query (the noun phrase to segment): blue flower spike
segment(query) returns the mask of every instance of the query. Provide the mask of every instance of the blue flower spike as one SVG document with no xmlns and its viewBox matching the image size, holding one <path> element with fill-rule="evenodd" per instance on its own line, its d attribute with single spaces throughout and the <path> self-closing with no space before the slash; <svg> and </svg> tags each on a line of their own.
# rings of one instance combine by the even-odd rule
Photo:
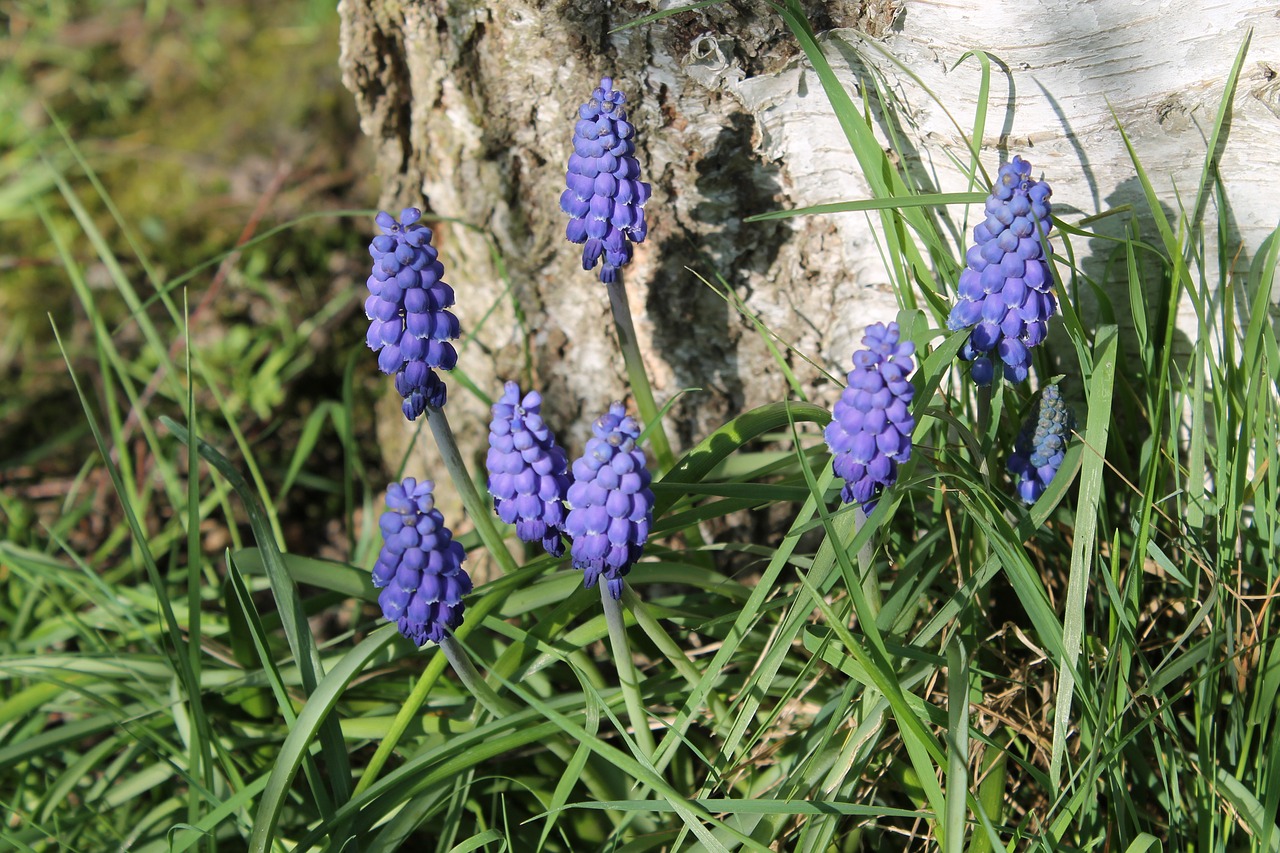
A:
<svg viewBox="0 0 1280 853">
<path fill-rule="evenodd" d="M 914 420 L 908 408 L 915 391 L 907 377 L 914 369 L 914 343 L 901 340 L 898 324 L 890 322 L 887 326 L 879 323 L 868 326 L 861 343 L 867 348 L 853 353 L 853 369 L 848 375 L 847 386 L 833 408 L 833 416 L 825 431 L 825 439 L 833 455 L 833 469 L 845 482 L 841 494 L 844 503 L 858 503 L 867 514 L 871 513 L 884 489 L 896 482 L 898 465 L 910 458 Z"/>
<path fill-rule="evenodd" d="M 1047 334 L 1048 321 L 1058 309 L 1047 259 L 1050 249 L 1045 238 L 1051 227 L 1050 185 L 1031 178 L 1031 164 L 1019 156 L 1000 167 L 995 185 L 985 205 L 986 219 L 974 228 L 975 244 L 966 252 L 966 268 L 959 277 L 959 296 L 946 323 L 951 331 L 972 330 L 959 356 L 972 364 L 971 375 L 975 383 L 984 387 L 994 380 L 996 358 L 1002 364 L 1004 378 L 1013 383 L 1025 381 L 1029 375 L 1030 349 L 1041 343 Z"/>
<path fill-rule="evenodd" d="M 1007 464 L 1008 470 L 1015 478 L 1018 495 L 1028 505 L 1033 504 L 1044 492 L 1061 466 L 1074 424 L 1073 414 L 1062 397 L 1057 384 L 1045 388 L 1040 398 L 1033 406 L 1019 433 Z"/>
<path fill-rule="evenodd" d="M 462 622 L 465 607 L 461 599 L 472 590 L 471 578 L 461 566 L 466 557 L 464 549 L 452 536 L 434 502 L 432 480 L 419 481 L 411 477 L 387 486 L 386 509 L 379 521 L 384 543 L 373 569 L 373 586 L 382 589 L 378 600 L 386 619 L 397 624 L 400 633 L 420 647 L 429 641 L 439 642 Z"/>
<path fill-rule="evenodd" d="M 369 248 L 373 263 L 364 310 L 370 322 L 365 342 L 377 353 L 380 371 L 393 376 L 396 390 L 404 399 L 402 409 L 407 419 L 414 420 L 429 406 L 442 409 L 447 399 L 447 389 L 435 370 L 452 370 L 458 358 L 451 341 L 460 335 L 458 318 L 446 309 L 454 304 L 454 290 L 442 280 L 443 267 L 431 243 L 432 231 L 420 223 L 421 210 L 406 207 L 398 220 L 383 211 L 375 219 L 382 233 L 373 239 Z"/>
<path fill-rule="evenodd" d="M 517 534 L 523 542 L 540 542 L 548 553 L 558 557 L 564 554 L 563 534 L 567 513 L 565 502 L 570 483 L 565 452 L 558 446 L 554 435 L 543 421 L 540 413 L 541 397 L 535 390 L 523 395 L 517 382 L 506 382 L 503 397 L 493 404 L 486 466 L 489 474 L 488 485 L 498 516 L 506 523 L 515 525 Z"/>
<path fill-rule="evenodd" d="M 572 466 L 573 481 L 568 491 L 569 511 L 565 527 L 572 540 L 571 554 L 574 567 L 583 570 L 586 588 L 592 588 L 603 574 L 612 599 L 621 599 L 624 577 L 640 557 L 652 525 L 654 496 L 643 450 L 637 444 L 641 430 L 636 420 L 627 414 L 622 403 L 616 402 L 592 425 L 593 437 L 587 442 L 583 456 L 575 460 Z"/>
<path fill-rule="evenodd" d="M 568 241 L 583 245 L 582 264 L 584 270 L 592 270 L 600 261 L 599 280 L 607 284 L 615 282 L 621 267 L 632 259 L 632 243 L 642 243 L 647 233 L 643 207 L 651 195 L 650 185 L 639 180 L 640 168 L 635 155 L 635 127 L 627 119 L 624 93 L 613 88 L 613 80 L 606 76 L 593 92 L 591 99 L 580 107 L 573 137 L 574 152 L 569 159 L 566 180 L 567 188 L 560 197 L 561 209 L 571 217 L 566 231 Z"/>
</svg>

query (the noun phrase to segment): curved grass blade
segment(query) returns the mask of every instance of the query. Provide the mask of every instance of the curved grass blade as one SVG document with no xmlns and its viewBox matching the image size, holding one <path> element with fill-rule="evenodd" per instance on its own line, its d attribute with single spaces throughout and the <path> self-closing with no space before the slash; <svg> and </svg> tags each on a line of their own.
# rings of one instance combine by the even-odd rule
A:
<svg viewBox="0 0 1280 853">
<path fill-rule="evenodd" d="M 87 398 L 73 369 L 57 327 L 53 324 L 54 334 L 72 380 L 98 449 L 122 508 L 129 528 L 156 596 L 170 644 L 167 654 L 182 689 L 184 700 L 188 705 L 188 716 L 195 724 L 197 733 L 207 732 L 208 728 L 198 675 L 192 664 L 194 654 L 183 634 L 167 592 L 167 587 L 152 553 L 147 536 L 136 513 L 118 466 L 112 460 L 112 454 Z M 197 757 L 189 754 L 197 768 L 206 765 L 207 754 L 202 753 Z"/>
<path fill-rule="evenodd" d="M 370 572 L 348 564 L 281 552 L 280 558 L 286 571 L 295 582 L 329 590 L 345 596 L 371 602 L 377 602 L 378 592 L 373 586 Z M 266 559 L 261 548 L 249 547 L 235 551 L 232 555 L 239 569 L 247 574 L 267 575 Z"/>
<path fill-rule="evenodd" d="M 663 10 L 642 16 L 610 30 L 610 35 L 632 28 L 655 22 L 680 13 L 692 11 L 727 2 L 727 0 L 699 0 L 688 5 Z"/>
<path fill-rule="evenodd" d="M 307 702 L 280 750 L 255 814 L 254 829 L 249 841 L 249 851 L 264 853 L 270 848 L 275 828 L 295 774 L 309 750 L 316 732 L 329 720 L 336 721 L 330 714 L 349 682 L 366 668 L 398 634 L 395 625 L 388 624 L 378 629 L 343 657 L 310 694 Z"/>
<path fill-rule="evenodd" d="M 828 203 L 787 210 L 773 211 L 745 217 L 742 222 L 760 222 L 812 215 L 906 209 L 920 207 L 932 208 L 949 205 L 967 205 L 984 203 L 987 194 L 976 192 L 960 193 L 943 193 L 923 194 L 906 197 L 892 197 Z"/>
<path fill-rule="evenodd" d="M 720 462 L 752 440 L 795 422 L 811 422 L 824 427 L 830 420 L 830 414 L 826 409 L 812 404 L 780 402 L 758 407 L 731 420 L 712 433 L 683 455 L 677 462 L 655 485 L 692 484 L 701 482 Z M 655 489 L 654 518 L 658 518 L 679 499 L 679 489 Z"/>
</svg>

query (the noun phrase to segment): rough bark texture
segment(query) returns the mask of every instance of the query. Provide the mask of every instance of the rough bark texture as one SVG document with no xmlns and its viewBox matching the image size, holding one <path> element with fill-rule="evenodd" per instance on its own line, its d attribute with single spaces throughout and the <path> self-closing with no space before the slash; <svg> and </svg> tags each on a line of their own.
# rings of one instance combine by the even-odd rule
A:
<svg viewBox="0 0 1280 853">
<path fill-rule="evenodd" d="M 483 230 L 441 222 L 436 236 L 469 341 L 460 364 L 478 387 L 495 396 L 504 378 L 532 379 L 544 390 L 546 418 L 576 450 L 595 416 L 627 391 L 604 290 L 563 237 L 565 220 L 558 207 L 576 108 L 606 73 L 628 94 L 643 171 L 655 190 L 647 209 L 651 232 L 627 271 L 627 290 L 659 404 L 686 387 L 701 387 L 674 410 L 675 442 L 684 447 L 737 412 L 788 394 L 773 355 L 748 322 L 694 275 L 721 276 L 764 324 L 838 376 L 865 323 L 891 318 L 897 306 L 867 216 L 848 214 L 750 225 L 741 218 L 768 210 L 868 197 L 869 192 L 815 75 L 782 22 L 763 2 L 731 2 L 612 34 L 608 30 L 670 4 L 589 0 L 434 0 L 342 0 L 344 77 L 377 150 L 387 210 L 415 203 Z M 877 78 L 900 104 L 892 120 L 908 142 L 901 154 L 944 192 L 969 188 L 950 158 L 964 159 L 965 144 L 951 119 L 903 69 L 937 93 L 962 128 L 971 128 L 980 75 L 975 60 L 957 64 L 966 51 L 984 49 L 1005 63 L 994 76 L 982 161 L 992 175 L 1000 160 L 1021 152 L 1053 183 L 1055 211 L 1069 218 L 1141 201 L 1138 185 L 1107 105 L 1116 108 L 1170 210 L 1179 210 L 1174 185 L 1190 205 L 1223 82 L 1247 26 L 1255 29 L 1221 163 L 1232 205 L 1228 223 L 1245 264 L 1276 217 L 1271 181 L 1260 179 L 1259 154 L 1275 167 L 1273 139 L 1280 128 L 1280 17 L 1263 1 L 1146 3 L 1136 18 L 1131 3 L 1066 0 L 989 0 L 810 3 L 826 54 L 856 99 Z M 451 377 L 450 417 L 465 449 L 482 445 L 487 412 Z M 829 402 L 836 389 L 818 370 L 792 354 L 789 364 L 818 402 Z M 510 275 L 509 298 L 484 232 L 490 233 Z M 409 435 L 389 416 L 388 431 Z"/>
</svg>

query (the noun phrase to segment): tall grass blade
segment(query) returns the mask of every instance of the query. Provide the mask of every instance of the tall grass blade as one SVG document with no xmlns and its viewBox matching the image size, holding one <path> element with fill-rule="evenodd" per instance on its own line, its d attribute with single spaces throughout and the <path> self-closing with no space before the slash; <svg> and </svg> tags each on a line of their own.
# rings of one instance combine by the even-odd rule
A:
<svg viewBox="0 0 1280 853">
<path fill-rule="evenodd" d="M 967 809 L 966 799 L 969 793 L 968 770 L 969 698 L 969 672 L 963 644 L 958 636 L 954 636 L 946 649 L 948 698 L 947 760 L 945 800 L 945 853 L 963 853 L 964 849 Z"/>
<path fill-rule="evenodd" d="M 1084 448 L 1071 561 L 1063 623 L 1062 656 L 1059 660 L 1057 699 L 1054 715 L 1054 733 L 1051 756 L 1050 775 L 1057 792 L 1060 781 L 1082 639 L 1088 617 L 1085 611 L 1088 580 L 1092 573 L 1095 542 L 1102 492 L 1102 483 L 1112 412 L 1112 400 L 1118 355 L 1118 328 L 1105 325 L 1098 330 L 1095 346 L 1094 368 L 1087 385 L 1088 415 L 1082 440 Z"/>
</svg>

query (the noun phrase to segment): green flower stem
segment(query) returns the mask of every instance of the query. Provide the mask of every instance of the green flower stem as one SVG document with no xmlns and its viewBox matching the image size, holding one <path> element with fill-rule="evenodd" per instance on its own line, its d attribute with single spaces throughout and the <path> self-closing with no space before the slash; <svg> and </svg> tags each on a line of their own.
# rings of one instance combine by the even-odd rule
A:
<svg viewBox="0 0 1280 853">
<path fill-rule="evenodd" d="M 988 471 L 988 458 L 990 451 L 989 433 L 992 425 L 992 398 L 994 382 L 1002 380 L 998 376 L 989 385 L 977 387 L 977 428 L 980 445 L 983 451 L 983 458 L 978 461 L 979 471 L 985 476 Z"/>
<path fill-rule="evenodd" d="M 470 477 L 443 409 L 427 406 L 427 417 L 438 449 L 455 488 L 461 496 L 464 507 L 485 547 L 506 574 L 514 573 L 519 567 L 494 523 L 490 509 L 481 499 Z"/>
<path fill-rule="evenodd" d="M 502 699 L 483 679 L 457 641 L 452 635 L 447 635 L 439 643 L 440 648 L 463 684 L 476 700 L 495 717 L 502 717 L 515 711 L 515 706 L 507 700 Z"/>
<path fill-rule="evenodd" d="M 656 460 L 659 475 L 670 471 L 674 468 L 676 461 L 661 421 L 639 350 L 634 326 L 620 271 L 616 282 L 606 285 L 631 388 L 635 396 L 637 407 L 645 427 L 650 428 L 649 436 Z M 710 558 L 697 552 L 704 542 L 695 524 L 684 531 L 687 541 L 691 548 L 688 554 L 697 564 L 710 568 L 711 564 Z"/>
<path fill-rule="evenodd" d="M 398 745 L 409 725 L 420 712 L 430 692 L 444 671 L 447 661 L 445 655 L 432 655 L 409 696 L 405 699 L 356 786 L 353 796 L 361 793 L 376 781 L 387 761 Z M 454 632 L 458 640 L 463 640 L 507 599 L 504 595 L 495 594 L 496 590 L 485 595 L 478 596 L 478 600 L 468 605 L 465 621 Z M 511 579 L 504 579 L 494 585 L 511 583 Z"/>
<path fill-rule="evenodd" d="M 978 470 L 983 480 L 989 483 L 990 468 L 989 461 L 992 450 L 991 434 L 993 423 L 993 393 L 995 383 L 1003 380 L 998 373 L 989 385 L 977 387 L 977 424 L 974 431 L 977 435 L 978 445 L 981 449 L 981 458 L 976 461 Z M 986 554 L 986 535 L 979 524 L 972 531 L 972 544 L 976 561 L 971 564 L 978 567 Z M 960 565 L 960 576 L 963 582 L 968 581 L 968 562 L 961 560 Z M 961 626 L 967 623 L 967 615 L 962 614 Z M 966 614 L 969 607 L 966 603 Z"/>
<path fill-rule="evenodd" d="M 874 618 L 878 617 L 882 602 L 878 578 L 873 569 L 874 545 L 870 538 L 857 553 L 859 572 L 862 583 L 863 594 L 872 611 L 870 615 Z M 867 523 L 868 516 L 861 505 L 854 512 L 854 534 L 855 538 Z"/>
<path fill-rule="evenodd" d="M 357 796 L 373 784 L 410 723 L 419 713 L 430 691 L 443 672 L 446 663 L 452 667 L 462 683 L 481 706 L 497 719 L 519 710 L 514 703 L 499 696 L 479 674 L 460 642 L 472 624 L 481 624 L 484 616 L 497 607 L 500 598 L 491 597 L 483 601 L 469 616 L 475 621 L 466 623 L 458 629 L 458 636 L 448 635 L 439 645 L 441 654 L 434 655 L 392 724 L 391 729 L 383 739 L 356 787 L 353 797 Z M 588 763 L 581 771 L 583 781 L 591 795 L 601 800 L 616 799 L 622 793 L 611 790 L 605 779 Z M 568 765 L 573 757 L 573 750 L 561 742 L 553 740 L 547 743 L 548 750 Z"/>
<path fill-rule="evenodd" d="M 609 594 L 606 583 L 597 583 L 599 588 L 621 690 L 623 694 L 629 719 L 634 730 L 637 746 L 647 761 L 652 759 L 655 751 L 655 744 L 640 694 L 638 677 L 631 654 L 620 603 Z"/>
<path fill-rule="evenodd" d="M 374 755 L 365 769 L 354 790 L 353 797 L 357 797 L 376 781 L 387 761 L 398 745 L 402 736 L 425 702 L 427 696 L 444 670 L 446 663 L 444 656 L 438 654 L 430 660 L 409 696 L 405 700 L 393 721 L 387 733 L 379 743 Z"/>
<path fill-rule="evenodd" d="M 670 471 L 675 466 L 675 458 L 661 421 L 639 350 L 637 336 L 620 273 L 618 280 L 606 286 L 628 377 L 640 415 L 646 426 L 652 426 L 649 435 L 660 472 Z"/>
</svg>

